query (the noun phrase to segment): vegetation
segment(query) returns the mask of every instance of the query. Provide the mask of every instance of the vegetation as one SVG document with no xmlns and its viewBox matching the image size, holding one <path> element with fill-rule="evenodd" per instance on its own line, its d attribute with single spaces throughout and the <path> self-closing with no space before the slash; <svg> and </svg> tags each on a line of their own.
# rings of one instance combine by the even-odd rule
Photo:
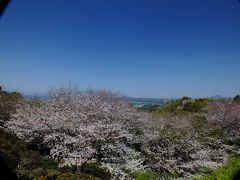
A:
<svg viewBox="0 0 240 180">
<path fill-rule="evenodd" d="M 50 91 L 50 100 L 24 100 L 19 93 L 0 92 L 1 107 L 0 116 L 3 123 L 0 129 L 0 157 L 1 171 L 0 177 L 11 179 L 100 179 L 104 180 L 115 179 L 152 179 L 181 177 L 185 179 L 189 179 L 198 175 L 205 179 L 232 178 L 239 170 L 239 159 L 230 160 L 226 165 L 222 165 L 233 157 L 239 155 L 240 137 L 240 104 L 234 100 L 221 100 L 193 99 L 186 97 L 172 101 L 161 107 L 155 107 L 150 111 L 138 111 L 128 104 L 120 94 L 114 92 L 89 90 L 84 92 L 77 89 L 60 88 Z M 153 117 L 153 113 L 159 115 Z M 161 116 L 166 113 L 169 116 Z"/>
<path fill-rule="evenodd" d="M 111 174 L 107 169 L 100 166 L 101 165 L 95 162 L 91 162 L 89 163 L 84 163 L 81 167 L 81 172 L 84 173 L 94 175 L 96 177 L 97 177 L 102 180 L 110 180 L 111 178 Z"/>
<path fill-rule="evenodd" d="M 67 167 L 59 168 L 59 162 L 53 159 L 48 156 L 40 154 L 39 151 L 31 150 L 29 144 L 19 139 L 10 133 L 5 130 L 0 129 L 0 164 L 1 165 L 0 176 L 1 179 L 63 179 L 67 178 L 74 179 L 83 179 L 81 178 L 90 179 L 99 179 L 92 175 L 85 172 L 79 172 L 73 167 Z"/>
<path fill-rule="evenodd" d="M 154 113 L 161 105 L 145 105 L 139 108 L 137 108 L 141 111 L 150 113 Z"/>
<path fill-rule="evenodd" d="M 158 108 L 153 112 L 156 114 L 164 114 L 168 113 L 175 114 L 192 113 L 200 113 L 204 111 L 208 104 L 211 100 L 206 98 L 192 99 L 188 97 L 184 97 L 178 100 L 174 100 L 169 102 L 165 105 L 162 106 Z"/>
<path fill-rule="evenodd" d="M 149 171 L 136 171 L 131 173 L 130 172 L 131 177 L 132 177 L 137 180 L 156 180 L 158 177 L 157 173 Z"/>
<path fill-rule="evenodd" d="M 15 112 L 17 102 L 19 102 L 22 98 L 21 94 L 16 92 L 9 93 L 5 91 L 0 91 L 0 126 L 3 126 L 4 123 L 10 119 L 10 115 Z"/>
<path fill-rule="evenodd" d="M 234 102 L 240 102 L 240 95 L 236 95 L 233 99 Z"/>
<path fill-rule="evenodd" d="M 199 112 L 203 112 L 204 108 L 206 108 L 210 100 L 209 99 L 199 98 L 201 99 L 197 99 L 193 101 L 187 102 L 183 105 L 183 111 L 192 112 L 198 113 Z"/>
<path fill-rule="evenodd" d="M 153 112 L 156 114 L 169 113 L 176 113 L 177 111 L 177 109 L 180 104 L 180 102 L 178 101 L 171 101 L 167 103 L 167 104 L 160 107 L 156 109 L 157 110 Z"/>
<path fill-rule="evenodd" d="M 239 172 L 240 174 L 240 159 L 234 159 L 232 160 L 231 160 L 224 165 L 220 167 L 203 178 L 205 180 L 220 179 L 218 180 L 223 179 L 230 180 L 238 177 L 236 177 Z"/>
</svg>

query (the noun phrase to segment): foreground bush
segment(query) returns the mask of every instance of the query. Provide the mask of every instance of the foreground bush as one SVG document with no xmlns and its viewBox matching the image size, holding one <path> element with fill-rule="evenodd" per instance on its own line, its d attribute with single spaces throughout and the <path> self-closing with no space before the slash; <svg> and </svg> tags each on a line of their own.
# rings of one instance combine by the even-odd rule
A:
<svg viewBox="0 0 240 180">
<path fill-rule="evenodd" d="M 15 106 L 22 98 L 21 94 L 16 92 L 9 93 L 5 91 L 0 91 L 0 126 L 3 126 L 4 123 L 10 119 L 12 113 L 14 113 L 16 108 Z"/>
<path fill-rule="evenodd" d="M 228 163 L 217 169 L 208 175 L 203 178 L 205 180 L 220 179 L 218 180 L 223 179 L 230 180 L 235 178 L 237 180 L 237 177 L 236 177 L 239 172 L 240 174 L 240 159 L 233 159 L 235 160 L 230 160 Z M 238 177 L 239 179 L 239 174 Z"/>
<path fill-rule="evenodd" d="M 130 173 L 131 177 L 132 177 L 137 180 L 154 180 L 158 179 L 158 177 L 157 173 L 149 171 L 137 171 Z"/>
<path fill-rule="evenodd" d="M 20 161 L 20 152 L 24 150 L 26 148 L 25 143 L 23 143 L 17 138 L 16 138 L 9 133 L 6 132 L 2 129 L 0 129 L 0 167 L 1 165 L 0 172 L 0 179 L 17 179 L 17 172 L 16 170 L 18 165 Z"/>
<path fill-rule="evenodd" d="M 52 159 L 47 156 L 42 155 L 37 151 L 29 149 L 29 145 L 21 140 L 14 136 L 10 133 L 3 129 L 0 129 L 0 179 L 12 179 L 10 180 L 19 179 L 88 179 L 92 180 L 103 179 L 105 178 L 96 178 L 93 174 L 85 172 L 79 172 L 72 167 L 59 168 L 59 162 Z"/>
<path fill-rule="evenodd" d="M 94 175 L 96 177 L 100 178 L 102 180 L 109 180 L 111 179 L 111 175 L 109 171 L 105 168 L 101 167 L 100 164 L 93 162 L 89 162 L 91 163 L 84 163 L 81 167 L 81 172 L 84 173 Z"/>
</svg>

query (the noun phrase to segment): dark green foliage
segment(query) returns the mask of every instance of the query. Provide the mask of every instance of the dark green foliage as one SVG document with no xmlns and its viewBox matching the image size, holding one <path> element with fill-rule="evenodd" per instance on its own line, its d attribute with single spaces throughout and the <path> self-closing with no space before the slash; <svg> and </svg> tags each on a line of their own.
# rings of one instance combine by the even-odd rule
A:
<svg viewBox="0 0 240 180">
<path fill-rule="evenodd" d="M 81 172 L 83 173 L 90 174 L 101 179 L 102 180 L 109 180 L 111 179 L 111 175 L 110 172 L 105 169 L 106 168 L 100 167 L 101 166 L 97 163 L 93 162 L 89 163 L 84 163 L 81 167 Z"/>
<path fill-rule="evenodd" d="M 9 179 L 13 180 L 17 179 L 17 178 L 16 174 L 11 171 L 11 169 L 9 169 L 8 165 L 4 157 L 0 155 L 0 179 Z"/>
<path fill-rule="evenodd" d="M 145 105 L 139 108 L 138 109 L 144 112 L 148 112 L 151 113 L 156 111 L 160 106 L 161 105 Z"/>
<path fill-rule="evenodd" d="M 97 165 L 94 170 L 90 171 L 84 170 L 87 172 L 94 174 L 92 175 L 78 172 L 76 169 L 69 167 L 59 168 L 58 165 L 60 163 L 47 156 L 42 155 L 37 151 L 29 150 L 29 145 L 8 132 L 0 128 L 0 179 L 33 179 L 87 179 L 94 180 L 99 179 L 93 176 L 93 175 L 97 175 L 109 177 L 109 174 L 102 169 L 98 168 L 97 169 Z"/>
<path fill-rule="evenodd" d="M 240 95 L 236 95 L 233 100 L 235 102 L 240 102 Z"/>
<path fill-rule="evenodd" d="M 38 151 L 40 154 L 45 155 L 50 155 L 50 148 L 46 147 L 43 143 L 42 145 L 43 140 L 41 136 L 33 138 L 33 140 L 29 143 L 27 147 L 28 149 Z"/>
<path fill-rule="evenodd" d="M 8 168 L 12 171 L 14 171 L 21 159 L 21 153 L 22 153 L 27 150 L 26 149 L 27 145 L 22 141 L 10 133 L 2 129 L 0 129 L 0 154 L 7 163 L 8 161 Z"/>
<path fill-rule="evenodd" d="M 8 120 L 9 120 L 11 113 L 13 113 L 15 110 L 15 106 L 18 101 L 22 99 L 22 97 L 20 93 L 15 92 L 9 93 L 5 91 L 0 91 L 0 120 L 4 122 Z M 0 124 L 0 125 L 4 125 L 2 124 Z"/>
<path fill-rule="evenodd" d="M 55 168 L 57 168 L 58 163 L 49 158 L 42 156 L 36 151 L 32 151 L 27 149 L 27 144 L 14 136 L 11 134 L 7 132 L 2 129 L 0 129 L 0 156 L 2 161 L 1 164 L 5 164 L 6 168 L 11 175 L 17 176 L 22 179 L 32 179 L 39 176 L 44 175 L 47 173 L 48 169 Z"/>
<path fill-rule="evenodd" d="M 62 173 L 55 175 L 53 178 L 52 176 L 48 177 L 43 177 L 42 179 L 61 180 L 99 180 L 99 178 L 97 178 L 88 174 L 81 173 L 77 172 L 73 173 L 67 172 L 60 172 Z M 38 179 L 40 180 L 40 178 Z"/>
<path fill-rule="evenodd" d="M 183 106 L 183 111 L 192 112 L 196 112 L 194 113 L 201 112 L 202 112 L 207 105 L 208 105 L 209 101 L 208 99 L 200 98 L 201 99 L 197 99 L 193 101 L 186 102 Z"/>
<path fill-rule="evenodd" d="M 18 176 L 22 179 L 35 179 L 33 178 L 42 179 L 95 179 L 99 179 L 89 174 L 81 173 L 77 171 L 77 168 L 71 167 L 67 167 L 59 168 L 58 166 L 58 162 L 50 158 L 41 156 L 36 152 L 32 152 L 21 161 L 18 167 Z"/>
<path fill-rule="evenodd" d="M 11 134 L 6 132 L 2 129 L 0 129 L 0 165 L 1 163 L 0 179 L 2 179 L 5 177 L 11 177 L 14 179 L 16 179 L 17 175 L 16 174 L 16 170 L 17 166 L 20 161 L 20 153 L 19 155 L 18 151 L 24 149 L 25 145 L 24 143 L 18 143 L 20 142 L 19 139 L 15 138 Z"/>
<path fill-rule="evenodd" d="M 58 168 L 57 167 L 58 163 L 52 159 L 48 158 L 50 157 L 45 157 L 41 156 L 38 152 L 34 151 L 26 151 L 21 154 L 22 157 L 17 169 L 17 173 L 20 178 L 23 179 L 33 179 L 37 177 L 44 176 L 48 176 L 48 172 L 51 171 L 57 171 Z"/>
</svg>

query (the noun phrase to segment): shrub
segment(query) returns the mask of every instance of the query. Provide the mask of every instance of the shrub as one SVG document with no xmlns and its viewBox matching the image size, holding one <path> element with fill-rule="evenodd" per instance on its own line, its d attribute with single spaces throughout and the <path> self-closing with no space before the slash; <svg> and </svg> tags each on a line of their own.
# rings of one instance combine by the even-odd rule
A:
<svg viewBox="0 0 240 180">
<path fill-rule="evenodd" d="M 240 95 L 236 95 L 233 99 L 234 102 L 240 102 Z"/>
<path fill-rule="evenodd" d="M 195 100 L 188 97 L 184 97 L 178 100 L 171 101 L 166 104 L 162 106 L 161 106 L 154 111 L 155 114 L 167 113 L 182 114 L 187 114 L 184 112 L 198 113 L 203 112 L 207 106 L 210 101 L 209 99 L 203 98 L 195 99 Z"/>
<path fill-rule="evenodd" d="M 156 111 L 160 106 L 161 108 L 161 105 L 154 105 L 148 104 L 150 105 L 145 105 L 137 109 L 141 110 L 139 111 L 147 112 L 151 113 Z"/>
<path fill-rule="evenodd" d="M 162 106 L 161 106 L 154 111 L 154 113 L 158 114 L 165 113 L 176 113 L 177 111 L 178 106 L 179 108 L 180 102 L 181 101 L 171 101 L 166 104 Z"/>
<path fill-rule="evenodd" d="M 158 178 L 158 177 L 157 173 L 150 171 L 133 171 L 135 172 L 131 172 L 130 175 L 132 177 L 136 180 L 157 180 Z"/>
<path fill-rule="evenodd" d="M 59 168 L 59 162 L 46 156 L 41 155 L 38 151 L 33 151 L 28 149 L 28 144 L 19 139 L 8 132 L 0 128 L 0 179 L 59 179 L 88 179 L 92 180 L 99 179 L 92 175 L 84 173 L 77 172 L 75 168 L 67 167 Z"/>
<path fill-rule="evenodd" d="M 196 113 L 201 112 L 206 108 L 209 102 L 209 100 L 207 99 L 200 98 L 202 99 L 197 99 L 193 101 L 187 102 L 187 103 L 183 105 L 183 111 L 194 112 Z"/>
<path fill-rule="evenodd" d="M 22 98 L 21 94 L 16 92 L 9 93 L 5 91 L 0 91 L 0 126 L 3 126 L 4 123 L 10 119 L 11 114 L 15 112 L 15 107 L 16 103 L 20 101 Z"/>
<path fill-rule="evenodd" d="M 25 148 L 25 143 L 21 143 L 18 138 L 15 138 L 14 136 L 7 132 L 2 129 L 0 129 L 0 164 L 1 168 L 0 173 L 0 179 L 4 177 L 6 177 L 6 179 L 17 179 L 17 176 L 16 169 L 20 161 L 20 155 L 19 151 L 20 151 Z"/>
<path fill-rule="evenodd" d="M 240 159 L 234 159 L 232 160 L 231 160 L 221 167 L 217 169 L 208 175 L 203 178 L 204 180 L 221 179 L 227 179 L 225 180 L 230 179 L 228 180 L 233 179 L 234 179 L 234 178 L 237 174 L 238 173 L 240 172 Z"/>
<path fill-rule="evenodd" d="M 102 180 L 109 180 L 111 179 L 111 175 L 110 172 L 106 169 L 100 166 L 100 164 L 92 162 L 90 163 L 84 163 L 81 167 L 81 172 L 84 173 L 92 175 L 101 179 Z"/>
<path fill-rule="evenodd" d="M 60 173 L 56 178 L 54 178 L 48 176 L 44 178 L 46 179 L 50 179 L 63 180 L 67 179 L 68 180 L 101 180 L 98 178 L 87 174 L 81 173 L 73 173 L 64 172 Z"/>
</svg>

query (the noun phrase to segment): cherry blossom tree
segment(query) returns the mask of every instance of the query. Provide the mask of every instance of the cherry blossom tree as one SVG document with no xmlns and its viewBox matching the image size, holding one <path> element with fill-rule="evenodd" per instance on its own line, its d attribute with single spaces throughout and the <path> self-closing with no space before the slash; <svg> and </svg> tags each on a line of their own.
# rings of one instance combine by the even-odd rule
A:
<svg viewBox="0 0 240 180">
<path fill-rule="evenodd" d="M 93 90 L 81 91 L 75 88 L 57 88 L 50 91 L 48 101 L 32 101 L 22 100 L 17 106 L 17 111 L 6 125 L 6 127 L 14 132 L 19 137 L 29 142 L 38 142 L 39 147 L 43 145 L 50 149 L 50 155 L 55 158 L 64 160 L 64 164 L 71 165 L 80 165 L 89 159 L 94 157 L 99 161 L 114 156 L 122 161 L 126 161 L 126 156 L 131 155 L 129 149 L 126 145 L 137 141 L 141 141 L 144 133 L 139 133 L 142 135 L 137 135 L 137 129 L 144 129 L 143 119 L 130 104 L 125 101 L 123 96 L 119 93 L 102 90 Z"/>
<path fill-rule="evenodd" d="M 219 100 L 220 101 L 215 101 L 211 102 L 208 108 L 207 113 L 207 117 L 208 121 L 222 129 L 225 134 L 227 138 L 227 139 L 236 144 L 239 144 L 240 146 L 240 104 L 236 102 L 227 101 Z"/>
</svg>

